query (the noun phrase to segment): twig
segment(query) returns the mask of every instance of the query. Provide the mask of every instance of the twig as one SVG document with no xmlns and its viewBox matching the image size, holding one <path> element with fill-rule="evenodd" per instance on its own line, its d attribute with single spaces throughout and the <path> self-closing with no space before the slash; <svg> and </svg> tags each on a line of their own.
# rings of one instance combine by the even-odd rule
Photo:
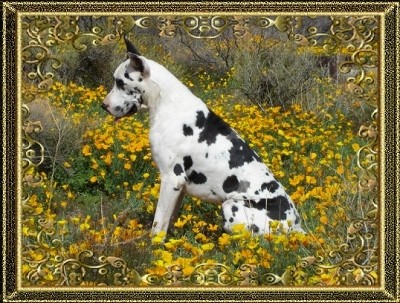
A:
<svg viewBox="0 0 400 303">
<path fill-rule="evenodd" d="M 110 245 L 113 246 L 111 247 L 122 245 L 126 245 L 141 239 L 151 233 L 149 232 L 151 231 L 147 231 L 147 232 L 139 236 L 140 237 L 130 239 L 122 242 L 118 242 Z"/>
</svg>

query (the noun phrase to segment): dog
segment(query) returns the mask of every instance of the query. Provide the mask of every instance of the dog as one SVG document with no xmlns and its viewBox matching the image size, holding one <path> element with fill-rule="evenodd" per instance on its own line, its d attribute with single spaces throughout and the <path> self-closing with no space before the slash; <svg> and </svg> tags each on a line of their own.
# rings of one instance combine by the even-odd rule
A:
<svg viewBox="0 0 400 303">
<path fill-rule="evenodd" d="M 128 39 L 124 37 L 128 56 L 127 60 L 120 64 L 114 72 L 114 85 L 100 106 L 117 119 L 132 115 L 142 108 L 148 108 L 150 116 L 150 142 L 153 159 L 159 170 L 161 178 L 160 193 L 152 227 L 152 235 L 166 230 L 176 220 L 184 195 L 188 194 L 208 201 L 222 204 L 223 227 L 230 234 L 234 225 L 242 224 L 254 234 L 258 235 L 271 233 L 270 222 L 279 221 L 279 227 L 273 231 L 288 232 L 294 231 L 305 233 L 301 226 L 300 217 L 291 198 L 260 158 L 232 128 L 212 111 L 169 71 L 161 65 L 142 56 Z"/>
</svg>

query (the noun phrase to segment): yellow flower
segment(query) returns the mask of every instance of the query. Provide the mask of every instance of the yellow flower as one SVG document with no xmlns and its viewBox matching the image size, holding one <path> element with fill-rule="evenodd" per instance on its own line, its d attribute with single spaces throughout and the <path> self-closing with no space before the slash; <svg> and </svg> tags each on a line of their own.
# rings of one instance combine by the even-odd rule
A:
<svg viewBox="0 0 400 303">
<path fill-rule="evenodd" d="M 146 210 L 148 213 L 153 213 L 154 211 L 154 204 L 151 202 L 150 202 L 147 207 Z"/>
<path fill-rule="evenodd" d="M 161 254 L 162 261 L 166 264 L 171 264 L 173 259 L 173 256 L 171 252 L 166 251 L 162 251 L 162 256 Z"/>
<path fill-rule="evenodd" d="M 132 190 L 137 191 L 138 191 L 142 188 L 143 184 L 142 182 L 135 184 L 132 186 Z"/>
<path fill-rule="evenodd" d="M 218 241 L 219 245 L 223 247 L 226 246 L 230 244 L 230 236 L 228 234 L 224 233 L 223 233 L 221 237 L 218 238 Z"/>
<path fill-rule="evenodd" d="M 245 229 L 245 224 L 235 224 L 232 228 L 232 232 L 235 234 L 242 233 Z"/>
<path fill-rule="evenodd" d="M 187 222 L 186 220 L 181 220 L 183 219 L 179 218 L 178 219 L 174 224 L 174 226 L 178 228 L 182 228 Z"/>
<path fill-rule="evenodd" d="M 207 229 L 209 230 L 207 231 L 211 231 L 211 232 L 219 230 L 218 229 L 218 224 L 212 225 L 214 224 L 209 224 Z"/>
<path fill-rule="evenodd" d="M 320 221 L 321 223 L 326 225 L 327 223 L 328 225 L 329 220 L 327 216 L 325 215 L 324 215 L 320 217 Z"/>
<path fill-rule="evenodd" d="M 355 143 L 352 144 L 352 148 L 356 153 L 360 148 L 359 144 Z"/>
<path fill-rule="evenodd" d="M 147 272 L 150 274 L 154 274 L 161 277 L 167 273 L 167 270 L 162 261 L 160 260 L 161 261 L 156 263 L 156 267 L 154 268 L 147 269 Z"/>
<path fill-rule="evenodd" d="M 316 184 L 317 182 L 316 178 L 312 176 L 306 176 L 306 183 L 311 184 Z"/>
<path fill-rule="evenodd" d="M 292 177 L 294 178 L 289 178 L 289 184 L 293 186 L 297 186 L 300 182 L 304 180 L 306 178 L 302 175 L 298 175 L 296 176 Z"/>
<path fill-rule="evenodd" d="M 257 238 L 254 238 L 254 237 L 248 242 L 247 246 L 249 249 L 254 250 L 256 247 L 257 249 L 258 243 Z"/>
<path fill-rule="evenodd" d="M 99 179 L 95 176 L 94 176 L 90 178 L 90 182 L 93 183 L 97 182 L 98 180 Z"/>
<path fill-rule="evenodd" d="M 22 267 L 22 274 L 26 274 L 31 271 L 31 269 L 29 265 L 27 264 L 23 264 Z"/>
<path fill-rule="evenodd" d="M 25 225 L 22 229 L 22 231 L 23 235 L 28 236 L 32 235 L 30 233 L 30 228 L 26 226 Z"/>
<path fill-rule="evenodd" d="M 110 166 L 112 162 L 112 155 L 111 153 L 107 153 L 107 155 L 105 157 L 104 161 L 106 165 Z"/>
<path fill-rule="evenodd" d="M 166 232 L 165 231 L 161 231 L 152 238 L 152 243 L 154 244 L 158 244 L 162 243 L 166 235 Z"/>
<path fill-rule="evenodd" d="M 209 243 L 201 245 L 201 249 L 204 251 L 209 251 L 213 249 L 215 245 L 214 243 Z"/>
<path fill-rule="evenodd" d="M 84 223 L 80 224 L 80 230 L 84 231 L 85 230 L 89 229 L 90 227 L 89 220 L 90 222 L 91 216 L 87 215 L 86 219 L 85 219 Z"/>
<path fill-rule="evenodd" d="M 203 243 L 204 243 L 208 242 L 208 238 L 203 234 L 202 233 L 198 233 L 197 235 L 196 233 L 195 239 L 202 242 Z"/>
<path fill-rule="evenodd" d="M 86 156 L 90 156 L 92 155 L 91 148 L 89 145 L 84 145 L 82 151 L 83 155 Z"/>
<path fill-rule="evenodd" d="M 68 223 L 64 218 L 63 220 L 57 221 L 57 224 L 61 226 L 61 227 L 67 224 Z"/>
<path fill-rule="evenodd" d="M 188 265 L 189 266 L 185 266 L 182 270 L 182 273 L 186 276 L 190 276 L 194 271 L 195 267 Z"/>
<path fill-rule="evenodd" d="M 129 170 L 133 167 L 131 165 L 129 162 L 124 164 L 124 169 Z"/>
<path fill-rule="evenodd" d="M 34 210 L 34 214 L 38 215 L 42 214 L 44 210 L 42 206 L 37 206 L 39 207 L 35 207 Z"/>
</svg>

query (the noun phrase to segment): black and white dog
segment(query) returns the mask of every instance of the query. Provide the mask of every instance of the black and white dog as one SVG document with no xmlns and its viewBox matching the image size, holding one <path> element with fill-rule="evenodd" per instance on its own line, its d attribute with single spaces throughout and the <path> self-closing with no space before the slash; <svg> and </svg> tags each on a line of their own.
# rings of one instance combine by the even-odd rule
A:
<svg viewBox="0 0 400 303">
<path fill-rule="evenodd" d="M 233 129 L 213 112 L 183 84 L 161 65 L 140 55 L 130 41 L 125 38 L 129 58 L 118 66 L 114 74 L 115 82 L 114 86 L 101 105 L 106 111 L 117 119 L 134 114 L 141 108 L 148 107 L 150 114 L 150 140 L 153 159 L 157 165 L 161 175 L 161 188 L 152 229 L 153 234 L 167 230 L 169 226 L 176 219 L 183 197 L 186 193 L 208 201 L 222 203 L 225 230 L 230 233 L 234 224 L 243 224 L 255 234 L 270 233 L 270 223 L 275 220 L 280 221 L 280 231 L 284 232 L 295 231 L 304 232 L 300 225 L 300 217 L 291 199 L 260 158 Z"/>
</svg>

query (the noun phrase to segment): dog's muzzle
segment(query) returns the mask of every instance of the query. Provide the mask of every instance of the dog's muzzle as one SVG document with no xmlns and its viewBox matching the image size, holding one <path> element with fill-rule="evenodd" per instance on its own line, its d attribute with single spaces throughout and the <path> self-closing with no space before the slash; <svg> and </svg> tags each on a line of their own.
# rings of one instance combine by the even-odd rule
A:
<svg viewBox="0 0 400 303">
<path fill-rule="evenodd" d="M 120 116 L 115 116 L 109 109 L 109 105 L 103 102 L 101 105 L 102 108 L 109 114 L 114 116 L 115 118 L 115 122 L 119 121 L 121 118 L 131 116 L 138 112 L 138 106 L 135 104 L 133 104 L 129 110 L 129 111 L 124 114 Z"/>
<path fill-rule="evenodd" d="M 131 108 L 127 114 L 125 115 L 128 116 L 135 114 L 137 111 L 138 113 L 138 108 L 136 104 L 133 104 Z"/>
</svg>

